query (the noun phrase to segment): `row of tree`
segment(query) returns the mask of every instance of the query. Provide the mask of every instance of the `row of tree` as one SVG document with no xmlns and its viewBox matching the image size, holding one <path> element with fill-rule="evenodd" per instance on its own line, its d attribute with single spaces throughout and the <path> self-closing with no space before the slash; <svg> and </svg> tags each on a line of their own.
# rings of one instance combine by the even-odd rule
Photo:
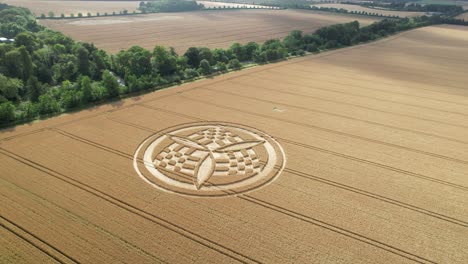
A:
<svg viewBox="0 0 468 264">
<path fill-rule="evenodd" d="M 450 4 L 419 4 L 412 1 L 404 0 L 374 0 L 376 1 L 360 2 L 341 2 L 345 4 L 356 5 L 373 8 L 377 7 L 380 8 L 384 8 L 390 10 L 401 11 L 424 12 L 430 12 L 442 14 L 449 16 L 454 16 L 463 13 L 464 11 L 463 7 L 458 5 Z"/>
<path fill-rule="evenodd" d="M 143 2 L 145 1 L 140 2 L 139 6 L 139 10 L 145 13 L 171 12 L 180 12 L 198 10 L 203 9 L 204 5 L 200 4 L 193 0 L 160 0 L 158 1 L 151 1 Z"/>
<path fill-rule="evenodd" d="M 395 15 L 385 15 L 381 13 L 376 12 L 358 11 L 348 11 L 347 9 L 341 8 L 326 7 L 318 6 L 310 6 L 303 9 L 306 9 L 329 12 L 347 14 L 352 14 L 369 16 L 384 17 L 395 18 L 399 17 Z"/>
<path fill-rule="evenodd" d="M 70 18 L 76 18 L 91 17 L 110 16 L 110 15 L 115 16 L 120 15 L 120 16 L 124 15 L 128 15 L 132 14 L 133 15 L 137 14 L 136 10 L 131 13 L 127 12 L 129 11 L 125 9 L 118 12 L 118 13 L 114 11 L 115 12 L 110 13 L 104 12 L 106 13 L 101 13 L 97 12 L 94 16 L 89 12 L 85 14 L 84 14 L 80 12 L 75 15 L 74 13 L 70 13 L 68 17 L 63 13 L 59 14 L 61 15 L 57 17 L 53 11 L 49 11 L 47 15 L 43 13 L 37 18 L 40 19 L 56 19 L 61 18 L 59 19 Z"/>
<path fill-rule="evenodd" d="M 9 38 L 14 38 L 14 42 L 0 44 L 0 123 L 5 124 L 33 119 L 43 115 L 63 112 L 75 108 L 140 91 L 158 89 L 165 86 L 191 80 L 200 76 L 221 73 L 231 70 L 237 70 L 250 63 L 262 64 L 284 59 L 290 56 L 299 56 L 309 52 L 318 52 L 322 50 L 338 48 L 373 40 L 400 31 L 446 21 L 438 20 L 434 17 L 426 17 L 398 19 L 386 19 L 362 28 L 357 21 L 350 23 L 334 25 L 322 28 L 313 33 L 305 34 L 300 31 L 293 31 L 282 40 L 276 39 L 269 40 L 261 44 L 250 42 L 244 45 L 235 42 L 229 49 L 211 49 L 203 47 L 191 47 L 182 55 L 177 54 L 174 49 L 157 46 L 152 51 L 136 46 L 113 55 L 109 55 L 91 44 L 76 42 L 60 33 L 49 30 L 37 24 L 33 15 L 25 9 L 0 5 L 0 32 Z"/>
</svg>

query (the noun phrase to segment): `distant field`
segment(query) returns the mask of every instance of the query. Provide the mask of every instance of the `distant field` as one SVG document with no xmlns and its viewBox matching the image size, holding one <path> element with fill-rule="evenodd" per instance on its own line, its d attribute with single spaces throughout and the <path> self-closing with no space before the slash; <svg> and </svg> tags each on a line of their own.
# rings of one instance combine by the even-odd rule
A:
<svg viewBox="0 0 468 264">
<path fill-rule="evenodd" d="M 345 9 L 349 11 L 362 11 L 370 13 L 374 13 L 381 14 L 387 16 L 394 16 L 396 15 L 402 17 L 411 17 L 420 16 L 426 14 L 423 12 L 413 12 L 395 11 L 379 9 L 369 8 L 356 5 L 342 4 L 318 4 L 313 6 L 321 7 L 336 8 L 340 9 L 341 8 Z"/>
<path fill-rule="evenodd" d="M 201 4 L 202 4 L 207 8 L 231 7 L 234 8 L 266 8 L 270 9 L 273 7 L 258 5 L 260 4 L 244 4 L 238 3 L 224 2 L 202 1 L 196 1 Z"/>
<path fill-rule="evenodd" d="M 466 66 L 468 61 L 468 27 L 434 26 L 408 31 L 377 42 L 257 67 L 163 90 L 38 122 L 0 131 L 0 263 L 253 263 L 376 263 L 381 264 L 422 263 L 468 264 L 468 138 L 468 98 Z M 226 190 L 223 197 L 198 196 L 225 185 L 248 184 L 257 174 L 246 178 L 215 171 L 206 185 L 195 189 L 193 167 L 176 172 L 187 163 L 183 157 L 189 152 L 190 158 L 208 157 L 210 148 L 225 139 L 226 132 L 236 132 L 245 143 L 255 135 L 247 132 L 255 131 L 265 139 L 258 141 L 259 173 L 282 169 L 270 183 L 240 194 L 236 188 Z M 215 167 L 240 172 L 252 161 L 252 149 L 230 153 L 234 158 L 215 160 Z M 263 166 L 279 159 L 273 146 L 270 153 L 263 149 L 273 138 L 284 152 L 284 162 L 274 166 Z M 190 147 L 179 147 L 174 134 L 193 138 Z M 174 169 L 162 164 L 162 151 L 174 163 Z M 190 195 L 175 193 L 183 186 Z M 213 123 L 209 131 L 199 128 Z"/>
<path fill-rule="evenodd" d="M 321 27 L 328 25 L 359 20 L 364 26 L 377 20 L 371 18 L 296 10 L 237 10 L 235 11 L 209 11 L 174 13 L 163 13 L 124 17 L 115 17 L 84 19 L 60 20 L 40 20 L 41 24 L 64 33 L 77 40 L 95 43 L 99 47 L 113 53 L 137 45 L 151 49 L 156 45 L 172 46 L 179 52 L 185 52 L 190 46 L 206 46 L 212 48 L 227 48 L 234 42 L 264 41 L 273 38 L 285 37 L 291 30 L 302 30 L 306 32 L 311 32 Z"/>
<path fill-rule="evenodd" d="M 55 16 L 60 16 L 62 13 L 67 16 L 74 12 L 75 16 L 79 13 L 86 15 L 88 12 L 94 15 L 98 12 L 102 14 L 106 12 L 110 14 L 113 12 L 117 13 L 125 9 L 131 12 L 137 9 L 139 5 L 139 1 L 54 1 L 32 0 L 2 0 L 1 2 L 11 5 L 29 8 L 37 16 L 43 14 L 47 15 L 49 11 L 54 12 Z"/>
<path fill-rule="evenodd" d="M 464 13 L 458 16 L 457 17 L 457 18 L 466 20 L 467 22 L 468 20 L 468 13 Z"/>
</svg>

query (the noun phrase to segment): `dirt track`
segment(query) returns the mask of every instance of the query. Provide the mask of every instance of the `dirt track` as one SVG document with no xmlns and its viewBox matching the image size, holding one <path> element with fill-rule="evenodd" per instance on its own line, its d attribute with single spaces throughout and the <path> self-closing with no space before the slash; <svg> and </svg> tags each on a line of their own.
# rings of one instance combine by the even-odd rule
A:
<svg viewBox="0 0 468 264">
<path fill-rule="evenodd" d="M 2 199 L 0 210 L 0 255 L 7 256 L 5 261 L 40 259 L 54 261 L 53 257 L 65 262 L 100 263 L 118 262 L 139 263 L 169 262 L 228 263 L 232 262 L 359 263 L 468 263 L 468 177 L 468 102 L 467 77 L 464 71 L 468 61 L 468 31 L 465 27 L 441 26 L 418 29 L 371 44 L 254 68 L 157 92 L 88 110 L 0 132 L 0 195 Z M 243 195 L 220 198 L 194 198 L 165 192 L 154 188 L 138 177 L 132 165 L 135 149 L 150 135 L 172 126 L 205 120 L 229 122 L 254 127 L 274 137 L 286 152 L 286 168 L 272 184 Z"/>
<path fill-rule="evenodd" d="M 40 20 L 41 24 L 68 35 L 77 40 L 95 43 L 99 47 L 113 53 L 129 48 L 135 44 L 152 50 L 155 45 L 172 46 L 179 52 L 184 53 L 190 46 L 204 46 L 212 48 L 226 48 L 235 42 L 246 43 L 250 41 L 262 42 L 272 38 L 280 38 L 285 36 L 293 30 L 302 30 L 309 33 L 321 27 L 333 24 L 349 22 L 356 20 L 360 21 L 363 25 L 368 25 L 377 19 L 322 13 L 316 13 L 308 11 L 286 10 L 238 10 L 220 11 L 211 11 L 190 12 L 178 13 L 163 13 L 137 16 L 63 20 Z"/>
</svg>

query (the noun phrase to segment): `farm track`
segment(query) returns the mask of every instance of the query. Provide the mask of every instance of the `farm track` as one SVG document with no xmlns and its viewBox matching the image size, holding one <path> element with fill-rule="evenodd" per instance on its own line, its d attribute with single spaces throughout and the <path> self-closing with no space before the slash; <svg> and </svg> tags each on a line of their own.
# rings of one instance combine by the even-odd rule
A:
<svg viewBox="0 0 468 264">
<path fill-rule="evenodd" d="M 68 263 L 79 263 L 78 261 L 64 253 L 60 250 L 43 240 L 17 224 L 0 215 L 0 227 L 1 227 L 10 232 L 21 239 L 25 241 L 45 254 L 59 263 L 65 264 Z M 65 260 L 62 259 L 65 258 Z"/>
</svg>

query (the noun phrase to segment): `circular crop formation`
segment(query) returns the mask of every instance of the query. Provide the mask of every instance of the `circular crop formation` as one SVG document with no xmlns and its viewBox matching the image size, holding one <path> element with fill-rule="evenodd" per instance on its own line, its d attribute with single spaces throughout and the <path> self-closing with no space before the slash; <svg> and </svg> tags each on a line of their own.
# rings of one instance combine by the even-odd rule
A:
<svg viewBox="0 0 468 264">
<path fill-rule="evenodd" d="M 146 139 L 138 148 L 134 156 L 134 166 L 139 176 L 154 187 L 169 192 L 192 196 L 213 197 L 234 195 L 247 192 L 261 187 L 273 181 L 283 170 L 285 163 L 285 157 L 283 149 L 272 137 L 256 129 L 236 124 L 213 122 L 199 122 L 176 126 L 159 132 Z"/>
</svg>

